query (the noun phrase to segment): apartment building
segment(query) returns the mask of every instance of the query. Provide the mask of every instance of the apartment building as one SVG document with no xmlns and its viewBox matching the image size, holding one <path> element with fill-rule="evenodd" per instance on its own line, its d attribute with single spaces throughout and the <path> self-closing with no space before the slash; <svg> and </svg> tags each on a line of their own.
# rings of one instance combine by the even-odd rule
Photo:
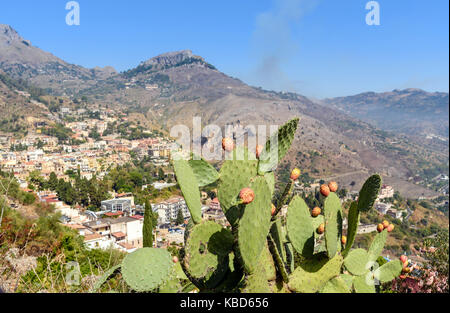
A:
<svg viewBox="0 0 450 313">
<path fill-rule="evenodd" d="M 176 220 L 179 210 L 182 210 L 183 215 L 184 219 L 190 217 L 190 214 L 184 198 L 179 196 L 175 196 L 165 201 L 152 205 L 152 209 L 158 213 L 158 223 L 163 224 L 170 223 L 171 220 Z"/>
</svg>

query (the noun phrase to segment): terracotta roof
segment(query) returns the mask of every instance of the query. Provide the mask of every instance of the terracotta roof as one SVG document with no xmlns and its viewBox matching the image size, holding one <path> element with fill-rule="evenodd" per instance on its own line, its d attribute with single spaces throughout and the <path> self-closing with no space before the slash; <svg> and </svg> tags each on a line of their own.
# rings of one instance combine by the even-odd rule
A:
<svg viewBox="0 0 450 313">
<path fill-rule="evenodd" d="M 84 242 L 102 238 L 102 235 L 95 233 L 91 234 L 89 234 L 84 236 Z"/>
<path fill-rule="evenodd" d="M 140 215 L 134 215 L 129 217 L 137 219 L 143 219 L 144 217 Z"/>
<path fill-rule="evenodd" d="M 108 212 L 103 215 L 110 216 L 114 216 L 123 215 L 123 212 L 122 211 L 119 211 L 115 212 Z"/>
<path fill-rule="evenodd" d="M 125 237 L 126 235 L 125 233 L 121 232 L 115 232 L 111 234 L 113 236 L 117 238 Z"/>
</svg>

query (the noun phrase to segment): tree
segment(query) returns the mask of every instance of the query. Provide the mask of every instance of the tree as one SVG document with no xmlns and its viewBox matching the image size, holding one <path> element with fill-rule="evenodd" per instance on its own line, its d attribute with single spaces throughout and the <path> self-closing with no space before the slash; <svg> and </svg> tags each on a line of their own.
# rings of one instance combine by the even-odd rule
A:
<svg viewBox="0 0 450 313">
<path fill-rule="evenodd" d="M 51 172 L 48 182 L 48 187 L 49 189 L 55 191 L 58 185 L 58 179 L 55 173 L 53 172 Z"/>
<path fill-rule="evenodd" d="M 144 218 L 143 229 L 143 247 L 152 247 L 153 245 L 153 234 L 152 211 L 150 203 L 148 199 L 146 199 L 145 204 Z"/>
<path fill-rule="evenodd" d="M 160 180 L 164 180 L 165 178 L 165 174 L 162 168 L 160 167 L 158 170 L 158 179 Z"/>
<path fill-rule="evenodd" d="M 182 211 L 182 209 L 179 209 L 177 214 L 176 223 L 178 225 L 180 225 L 184 223 L 184 217 Z"/>
</svg>

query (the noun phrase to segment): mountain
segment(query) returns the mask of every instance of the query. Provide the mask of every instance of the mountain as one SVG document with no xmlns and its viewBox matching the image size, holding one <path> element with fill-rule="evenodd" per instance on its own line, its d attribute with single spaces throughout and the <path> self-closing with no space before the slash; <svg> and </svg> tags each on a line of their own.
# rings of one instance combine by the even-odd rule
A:
<svg viewBox="0 0 450 313">
<path fill-rule="evenodd" d="M 32 127 L 35 122 L 45 120 L 48 110 L 46 106 L 35 99 L 36 96 L 39 95 L 39 90 L 34 88 L 29 88 L 22 83 L 14 80 L 5 73 L 0 70 L 0 133 L 13 133 L 17 135 L 25 134 L 30 126 Z"/>
<path fill-rule="evenodd" d="M 65 94 L 70 95 L 84 88 L 94 85 L 100 80 L 106 79 L 117 72 L 110 67 L 102 68 L 87 69 L 76 65 L 70 64 L 58 58 L 50 53 L 33 46 L 31 42 L 22 38 L 10 25 L 0 24 L 0 68 L 14 79 L 22 79 L 27 81 L 31 84 L 38 87 L 44 88 L 53 93 L 60 95 Z"/>
<path fill-rule="evenodd" d="M 383 131 L 340 110 L 313 101 L 299 94 L 269 91 L 249 86 L 240 80 L 226 75 L 202 58 L 187 50 L 165 53 L 147 60 L 130 70 L 120 73 L 110 70 L 108 76 L 95 74 L 95 71 L 72 65 L 34 47 L 20 43 L 24 40 L 10 28 L 3 26 L 0 48 L 0 68 L 15 78 L 21 78 L 54 94 L 67 93 L 71 98 L 84 99 L 89 103 L 101 106 L 121 107 L 124 111 L 142 113 L 151 125 L 156 125 L 169 133 L 172 126 L 182 124 L 192 128 L 193 116 L 202 117 L 202 125 L 215 124 L 221 127 L 225 125 L 266 125 L 281 125 L 293 117 L 300 117 L 300 124 L 291 151 L 279 168 L 279 174 L 286 178 L 288 169 L 297 166 L 314 177 L 326 178 L 333 177 L 345 187 L 357 190 L 370 173 L 379 172 L 384 176 L 387 183 L 391 183 L 408 196 L 433 195 L 432 191 L 408 182 L 408 178 L 420 172 L 424 166 L 440 166 L 443 162 L 448 164 L 448 156 L 445 150 L 431 148 L 411 140 L 402 135 Z M 72 88 L 67 86 L 68 81 L 73 82 Z M 353 188 L 349 184 L 353 181 L 357 182 Z M 36 71 L 44 67 L 46 72 Z M 17 73 L 16 68 L 25 68 Z M 27 64 L 21 67 L 17 64 Z"/>
<path fill-rule="evenodd" d="M 449 133 L 449 93 L 437 92 L 432 93 L 417 89 L 410 88 L 403 90 L 395 90 L 383 93 L 367 92 L 351 96 L 326 99 L 320 103 L 341 110 L 346 113 L 368 122 L 382 129 L 389 131 L 400 132 L 412 135 L 434 137 L 439 136 L 448 139 Z"/>
</svg>

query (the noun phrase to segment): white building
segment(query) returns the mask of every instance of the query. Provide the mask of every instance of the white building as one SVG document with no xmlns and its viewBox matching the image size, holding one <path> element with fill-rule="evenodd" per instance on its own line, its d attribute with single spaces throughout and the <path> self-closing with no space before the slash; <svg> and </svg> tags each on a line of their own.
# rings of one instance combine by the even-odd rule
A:
<svg viewBox="0 0 450 313">
<path fill-rule="evenodd" d="M 392 198 L 394 195 L 394 190 L 392 186 L 387 185 L 383 185 L 378 196 L 378 199 Z"/>
<path fill-rule="evenodd" d="M 183 197 L 176 196 L 164 201 L 157 204 L 152 205 L 152 209 L 158 213 L 158 223 L 163 224 L 170 223 L 171 220 L 176 220 L 179 210 L 182 210 L 183 216 L 185 218 L 191 217 L 189 211 L 185 201 Z"/>
</svg>

